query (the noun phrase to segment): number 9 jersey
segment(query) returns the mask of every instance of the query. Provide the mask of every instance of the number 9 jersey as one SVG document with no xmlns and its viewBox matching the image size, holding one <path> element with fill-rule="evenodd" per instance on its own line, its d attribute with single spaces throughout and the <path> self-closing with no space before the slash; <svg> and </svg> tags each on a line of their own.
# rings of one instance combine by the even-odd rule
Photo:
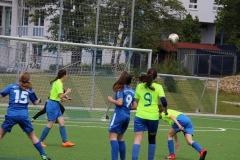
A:
<svg viewBox="0 0 240 160">
<path fill-rule="evenodd" d="M 163 89 L 161 85 L 153 82 L 151 86 L 156 90 L 151 90 L 151 89 L 145 86 L 145 83 L 141 83 L 136 87 L 135 99 L 139 100 L 138 103 L 137 109 L 136 116 L 143 119 L 154 120 L 158 120 L 159 118 L 159 112 L 158 106 L 159 102 L 159 98 L 164 97 L 165 97 L 165 94 Z"/>
<path fill-rule="evenodd" d="M 18 84 L 9 84 L 4 90 L 0 91 L 0 94 L 4 97 L 8 95 L 9 95 L 9 104 L 7 112 L 8 117 L 9 116 L 17 116 L 15 115 L 24 116 L 28 116 L 28 105 L 30 100 L 31 100 L 33 104 L 35 102 L 39 99 L 36 96 L 34 91 L 32 90 L 25 89 L 23 90 L 20 89 Z"/>
</svg>

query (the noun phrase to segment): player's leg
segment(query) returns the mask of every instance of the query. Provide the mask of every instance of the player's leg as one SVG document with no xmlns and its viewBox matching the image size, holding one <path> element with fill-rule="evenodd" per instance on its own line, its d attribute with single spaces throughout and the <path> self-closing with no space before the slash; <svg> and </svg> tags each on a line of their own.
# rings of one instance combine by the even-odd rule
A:
<svg viewBox="0 0 240 160">
<path fill-rule="evenodd" d="M 124 139 L 123 140 L 124 133 L 120 133 L 122 134 L 118 134 L 117 140 L 118 139 L 119 150 L 120 156 L 120 160 L 125 160 L 126 158 L 126 145 Z"/>
<path fill-rule="evenodd" d="M 61 112 L 62 114 L 63 116 L 63 114 L 65 111 L 65 110 L 64 106 L 60 103 L 59 102 Z M 55 123 L 58 123 L 58 120 L 56 118 Z"/>
<path fill-rule="evenodd" d="M 0 130 L 0 140 L 3 138 L 6 133 L 1 127 Z"/>
<path fill-rule="evenodd" d="M 147 121 L 148 129 L 148 143 L 149 141 L 148 148 L 148 160 L 153 160 L 155 155 L 156 145 L 156 136 L 158 128 L 159 120 L 149 120 Z"/>
<path fill-rule="evenodd" d="M 191 146 L 197 151 L 200 153 L 200 160 L 204 160 L 207 153 L 207 151 L 202 147 L 198 144 L 198 142 L 192 140 L 192 134 L 186 133 L 185 134 L 185 138 L 187 142 L 187 144 Z"/>
<path fill-rule="evenodd" d="M 46 110 L 48 118 L 48 120 L 47 124 L 43 130 L 41 135 L 40 139 L 39 139 L 43 146 L 46 146 L 43 142 L 47 136 L 51 129 L 53 125 L 54 121 L 56 118 L 58 114 L 57 114 L 59 110 L 59 103 L 55 101 L 49 100 L 47 104 L 46 105 Z"/>
<path fill-rule="evenodd" d="M 40 116 L 46 113 L 46 108 L 47 102 L 46 102 L 43 109 L 41 110 L 35 115 L 31 118 L 31 122 L 32 122 Z"/>
<path fill-rule="evenodd" d="M 0 140 L 4 137 L 7 132 L 11 132 L 13 126 L 17 124 L 17 122 L 18 118 L 13 116 L 9 116 L 5 115 L 5 120 L 4 120 L 0 129 Z"/>
<path fill-rule="evenodd" d="M 122 116 L 119 116 L 119 113 L 114 112 L 114 113 L 111 120 L 110 121 L 109 127 L 108 129 L 109 133 L 109 137 L 111 148 L 111 160 L 117 160 L 118 158 L 119 146 L 118 137 L 118 133 L 122 132 L 121 131 L 122 122 L 123 124 L 124 120 L 122 118 L 122 117 L 125 118 L 122 114 Z"/>
<path fill-rule="evenodd" d="M 33 130 L 33 127 L 30 121 L 29 120 L 28 116 L 26 116 L 18 117 L 20 116 L 16 117 L 19 125 L 22 129 L 27 135 L 32 142 L 34 146 L 38 151 L 43 160 L 50 160 L 50 158 L 46 155 L 44 150 L 39 140 L 36 136 Z"/>
<path fill-rule="evenodd" d="M 125 160 L 126 158 L 126 146 L 125 142 L 123 138 L 124 134 L 126 131 L 128 127 L 130 120 L 130 116 L 125 117 L 127 118 L 123 118 L 123 123 L 121 128 L 121 132 L 119 133 L 117 138 L 119 147 L 120 159 L 121 160 Z M 121 117 L 123 117 L 122 115 Z"/>
<path fill-rule="evenodd" d="M 167 159 L 175 159 L 174 144 L 173 137 L 177 134 L 177 130 L 176 132 L 173 128 L 170 128 L 170 129 L 167 136 L 168 140 L 168 144 L 169 156 L 168 155 Z"/>
<path fill-rule="evenodd" d="M 142 140 L 142 139 L 144 132 L 145 131 L 147 130 L 147 126 L 145 124 L 145 120 L 135 116 L 134 121 L 134 133 L 135 131 L 134 143 L 132 147 L 132 160 L 138 160 L 139 153 L 140 151 L 140 147 Z"/>
<path fill-rule="evenodd" d="M 34 132 L 34 131 L 29 132 L 31 133 L 27 133 L 28 136 L 34 145 L 35 148 L 37 149 L 41 156 L 43 160 L 51 160 L 46 154 L 39 140 L 36 136 Z"/>
<path fill-rule="evenodd" d="M 59 109 L 59 115 L 57 115 L 61 117 L 57 117 L 57 118 L 60 128 L 59 128 L 62 140 L 62 147 L 70 147 L 75 146 L 75 144 L 67 140 L 67 134 L 65 124 L 65 122 Z"/>
</svg>

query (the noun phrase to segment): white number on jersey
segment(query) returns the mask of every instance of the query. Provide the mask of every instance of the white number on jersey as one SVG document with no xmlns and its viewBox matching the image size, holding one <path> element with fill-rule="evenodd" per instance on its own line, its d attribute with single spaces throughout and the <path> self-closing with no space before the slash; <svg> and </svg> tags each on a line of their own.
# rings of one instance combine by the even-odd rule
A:
<svg viewBox="0 0 240 160">
<path fill-rule="evenodd" d="M 20 94 L 19 96 L 20 92 L 19 90 L 14 90 L 15 94 L 15 103 L 27 104 L 25 103 L 27 103 L 28 93 L 29 92 L 23 91 L 21 93 L 21 97 Z"/>
<path fill-rule="evenodd" d="M 129 107 L 132 102 L 132 97 L 129 93 L 126 98 L 127 106 L 128 109 Z"/>
</svg>

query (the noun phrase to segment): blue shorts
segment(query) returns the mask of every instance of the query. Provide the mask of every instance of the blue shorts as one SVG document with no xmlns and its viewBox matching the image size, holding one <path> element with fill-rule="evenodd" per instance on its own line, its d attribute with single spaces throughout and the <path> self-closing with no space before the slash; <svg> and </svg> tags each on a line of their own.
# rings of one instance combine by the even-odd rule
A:
<svg viewBox="0 0 240 160">
<path fill-rule="evenodd" d="M 118 113 L 114 112 L 112 119 L 111 119 L 108 131 L 111 132 L 117 133 L 118 134 L 125 133 L 126 129 L 127 130 L 130 120 L 130 115 Z"/>
<path fill-rule="evenodd" d="M 179 123 L 183 128 L 184 126 L 184 131 L 182 132 L 187 133 L 193 135 L 194 133 L 194 129 L 191 121 L 190 118 L 183 114 L 181 114 L 176 118 Z M 176 132 L 180 132 L 181 131 L 175 123 L 172 125 L 172 127 Z"/>
<path fill-rule="evenodd" d="M 62 115 L 60 108 L 60 103 L 58 101 L 50 100 L 47 102 L 46 109 L 48 120 L 49 121 L 54 121 L 58 118 L 56 117 L 61 117 Z"/>
<path fill-rule="evenodd" d="M 7 132 L 11 132 L 12 127 L 17 124 L 21 127 L 24 132 L 29 133 L 33 131 L 34 129 L 32 125 L 28 116 L 11 116 L 5 115 L 5 119 L 3 123 L 2 124 L 2 129 Z"/>
<path fill-rule="evenodd" d="M 159 120 L 149 120 L 140 118 L 136 116 L 135 115 L 134 122 L 134 132 L 142 132 L 148 130 L 148 133 L 157 133 L 158 128 Z"/>
</svg>

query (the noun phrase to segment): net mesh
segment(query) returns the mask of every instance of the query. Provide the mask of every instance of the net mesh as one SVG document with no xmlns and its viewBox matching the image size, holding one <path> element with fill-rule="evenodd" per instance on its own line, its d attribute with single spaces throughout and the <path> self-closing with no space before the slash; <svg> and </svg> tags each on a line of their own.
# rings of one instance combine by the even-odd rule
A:
<svg viewBox="0 0 240 160">
<path fill-rule="evenodd" d="M 119 77 L 120 74 L 125 70 L 129 71 L 133 76 L 137 75 L 143 71 L 146 71 L 146 67 L 148 62 L 148 53 L 146 52 L 134 51 L 129 48 L 125 49 L 121 49 L 114 47 L 110 49 L 102 49 L 101 46 L 92 48 L 88 46 L 84 47 L 75 46 L 69 43 L 65 44 L 57 44 L 57 42 L 51 41 L 51 43 L 43 42 L 20 41 L 12 40 L 2 40 L 0 55 L 1 62 L 0 71 L 0 88 L 5 88 L 8 84 L 17 82 L 19 74 L 21 70 L 26 70 L 31 73 L 31 81 L 33 85 L 33 88 L 39 98 L 43 99 L 43 104 L 37 106 L 29 105 L 29 116 L 32 116 L 42 109 L 44 104 L 44 100 L 48 98 L 50 91 L 50 81 L 56 77 L 57 69 L 67 69 L 68 77 L 64 84 L 65 89 L 70 88 L 73 90 L 69 95 L 73 100 L 62 103 L 66 110 L 63 116 L 67 119 L 77 119 L 100 120 L 107 110 L 109 103 L 107 100 L 107 96 L 115 96 L 112 87 L 113 85 Z M 7 106 L 8 99 L 4 97 L 1 101 L 0 106 Z M 81 56 L 81 60 L 75 57 L 76 52 L 80 52 Z M 135 78 L 132 83 L 132 87 L 135 88 L 137 81 Z M 111 115 L 113 107 L 112 104 L 109 114 Z M 113 55 L 114 53 L 118 53 L 118 57 Z M 4 115 L 6 111 L 2 110 L 2 115 Z M 56 50 L 60 51 L 57 57 Z M 47 118 L 44 114 L 41 118 Z M 96 60 L 94 60 L 94 56 L 96 53 Z M 146 58 L 135 58 L 141 56 Z M 128 56 L 130 51 L 132 56 Z M 140 67 L 141 63 L 144 67 Z"/>
</svg>

